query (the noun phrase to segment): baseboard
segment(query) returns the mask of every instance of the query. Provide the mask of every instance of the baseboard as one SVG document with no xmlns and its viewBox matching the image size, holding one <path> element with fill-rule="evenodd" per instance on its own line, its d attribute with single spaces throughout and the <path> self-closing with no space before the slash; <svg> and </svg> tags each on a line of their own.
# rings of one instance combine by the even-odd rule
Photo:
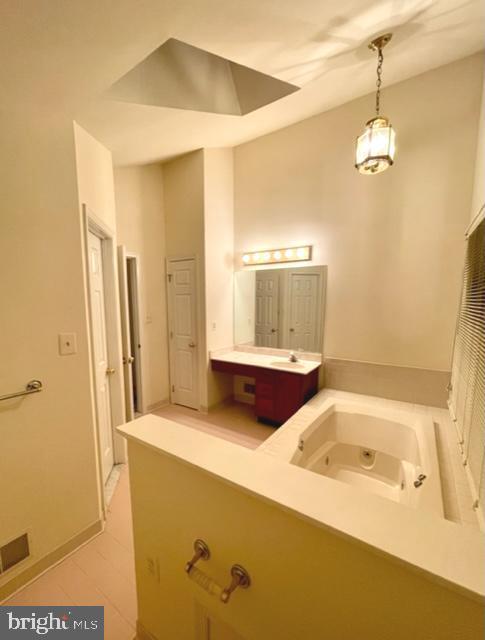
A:
<svg viewBox="0 0 485 640">
<path fill-rule="evenodd" d="M 381 364 L 330 358 L 325 358 L 324 365 L 324 371 L 325 387 L 340 390 L 381 397 L 388 399 L 443 408 L 447 407 L 448 392 L 447 387 L 450 381 L 451 373 L 447 371 L 425 369 L 385 364 Z"/>
<path fill-rule="evenodd" d="M 0 603 L 10 597 L 17 591 L 36 579 L 47 570 L 51 568 L 98 534 L 103 530 L 103 524 L 102 520 L 98 520 L 62 545 L 51 552 L 13 577 L 6 583 L 0 586 Z"/>
<path fill-rule="evenodd" d="M 157 638 L 146 629 L 139 620 L 137 620 L 136 627 L 136 640 L 157 640 Z"/>
<path fill-rule="evenodd" d="M 146 413 L 151 413 L 155 411 L 163 408 L 169 405 L 170 403 L 169 399 L 167 398 L 162 400 L 158 402 L 147 406 L 146 411 Z"/>
</svg>

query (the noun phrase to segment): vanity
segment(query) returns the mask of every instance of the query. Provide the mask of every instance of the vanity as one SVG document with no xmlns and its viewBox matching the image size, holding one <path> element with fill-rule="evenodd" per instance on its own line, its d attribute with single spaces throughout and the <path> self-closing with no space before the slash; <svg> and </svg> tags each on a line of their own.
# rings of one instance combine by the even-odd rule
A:
<svg viewBox="0 0 485 640">
<path fill-rule="evenodd" d="M 285 422 L 305 404 L 319 389 L 319 370 L 322 364 L 326 278 L 326 269 L 325 265 L 270 264 L 263 267 L 253 268 L 248 266 L 234 274 L 234 346 L 210 353 L 212 371 L 234 375 L 234 396 L 237 401 L 253 404 L 257 419 L 279 426 Z M 295 362 L 289 357 L 291 352 L 296 354 Z"/>
<path fill-rule="evenodd" d="M 310 360 L 302 359 L 292 363 L 287 356 L 276 355 L 256 350 L 252 351 L 236 350 L 211 354 L 211 365 L 213 370 L 223 373 L 253 378 L 255 382 L 254 394 L 255 398 L 255 414 L 258 420 L 266 421 L 279 426 L 285 422 L 318 391 L 318 373 L 322 362 L 317 359 Z"/>
</svg>

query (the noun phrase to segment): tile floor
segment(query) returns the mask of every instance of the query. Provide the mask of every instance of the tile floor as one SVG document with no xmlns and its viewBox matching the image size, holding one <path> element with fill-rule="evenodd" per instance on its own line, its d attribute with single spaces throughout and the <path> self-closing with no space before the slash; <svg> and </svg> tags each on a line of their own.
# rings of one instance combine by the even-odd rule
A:
<svg viewBox="0 0 485 640">
<path fill-rule="evenodd" d="M 118 483 L 109 506 L 105 531 L 10 598 L 7 602 L 12 605 L 97 605 L 104 606 L 106 640 L 132 640 L 135 636 L 135 628 L 137 613 L 130 500 L 127 467 L 123 465 Z"/>
<path fill-rule="evenodd" d="M 135 629 L 137 614 L 131 511 L 127 466 L 118 464 L 119 479 L 109 504 L 105 531 L 13 596 L 6 602 L 13 605 L 100 605 L 105 607 L 105 640 L 132 640 L 135 636 Z M 273 433 L 275 428 L 259 424 L 254 418 L 252 407 L 235 403 L 221 406 L 207 416 L 179 406 L 169 406 L 160 410 L 156 414 L 193 428 L 201 430 L 253 449 Z"/>
<path fill-rule="evenodd" d="M 175 405 L 169 405 L 152 413 L 156 415 L 214 435 L 249 448 L 254 449 L 275 432 L 275 428 L 258 422 L 255 417 L 253 406 L 237 402 L 227 402 L 211 410 L 210 414 L 203 414 L 191 409 Z"/>
</svg>

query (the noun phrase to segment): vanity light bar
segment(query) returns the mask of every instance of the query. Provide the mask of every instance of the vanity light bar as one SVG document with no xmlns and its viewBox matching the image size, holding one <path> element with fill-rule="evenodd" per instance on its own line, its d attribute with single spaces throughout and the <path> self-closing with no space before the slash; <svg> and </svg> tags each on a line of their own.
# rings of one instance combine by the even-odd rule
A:
<svg viewBox="0 0 485 640">
<path fill-rule="evenodd" d="M 242 259 L 244 266 L 278 263 L 282 263 L 302 261 L 309 261 L 312 257 L 312 245 L 304 246 L 288 248 L 276 249 L 247 253 L 243 255 Z"/>
</svg>

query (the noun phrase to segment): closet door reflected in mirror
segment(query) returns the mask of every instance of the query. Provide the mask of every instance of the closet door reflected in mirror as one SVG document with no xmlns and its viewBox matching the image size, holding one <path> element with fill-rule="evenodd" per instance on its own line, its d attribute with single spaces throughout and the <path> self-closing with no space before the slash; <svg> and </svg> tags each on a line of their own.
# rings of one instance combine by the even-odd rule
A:
<svg viewBox="0 0 485 640">
<path fill-rule="evenodd" d="M 307 266 L 235 272 L 235 298 L 235 344 L 298 350 L 321 353 L 323 349 L 323 339 L 326 267 L 322 266 Z"/>
</svg>

